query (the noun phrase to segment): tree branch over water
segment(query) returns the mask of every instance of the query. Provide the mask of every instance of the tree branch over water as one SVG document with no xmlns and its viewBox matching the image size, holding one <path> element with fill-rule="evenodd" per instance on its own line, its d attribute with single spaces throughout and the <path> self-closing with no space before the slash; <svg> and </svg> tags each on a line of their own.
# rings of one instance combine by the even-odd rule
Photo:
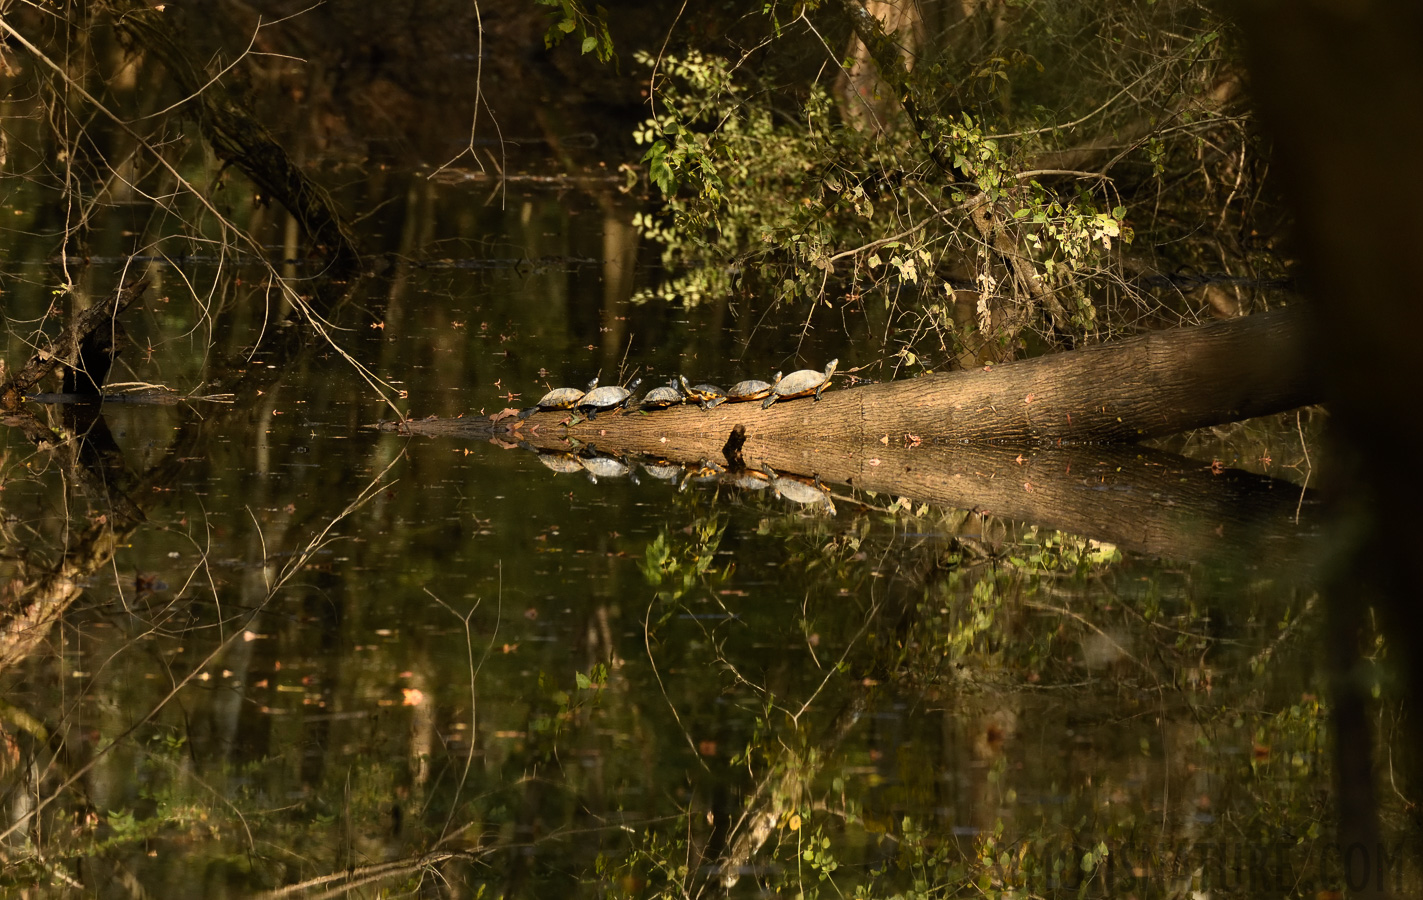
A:
<svg viewBox="0 0 1423 900">
<path fill-rule="evenodd" d="M 330 195 L 303 172 L 270 133 L 234 95 L 228 85 L 207 77 L 187 54 L 174 31 L 170 14 L 135 0 L 115 0 L 115 29 L 135 47 L 151 54 L 163 64 L 187 98 L 179 110 L 193 118 L 218 157 L 241 170 L 255 184 L 289 210 L 328 261 L 332 278 L 343 278 L 353 274 L 361 261 L 355 237 L 335 209 Z"/>
</svg>

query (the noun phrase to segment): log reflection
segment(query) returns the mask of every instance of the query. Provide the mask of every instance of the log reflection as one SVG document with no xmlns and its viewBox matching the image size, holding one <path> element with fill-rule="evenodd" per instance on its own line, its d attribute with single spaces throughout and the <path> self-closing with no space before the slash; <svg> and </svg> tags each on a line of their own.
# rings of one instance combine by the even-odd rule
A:
<svg viewBox="0 0 1423 900">
<path fill-rule="evenodd" d="M 1311 493 L 1291 483 L 1139 446 L 1029 449 L 877 441 L 831 452 L 813 452 L 796 445 L 748 442 L 743 450 L 745 468 L 730 468 L 713 454 L 649 446 L 583 445 L 559 436 L 535 436 L 519 445 L 539 452 L 549 469 L 573 471 L 639 462 L 643 471 L 686 488 L 700 485 L 758 492 L 784 484 L 785 490 L 769 490 L 792 504 L 820 510 L 810 492 L 823 488 L 828 511 L 882 496 L 963 509 L 1057 529 L 1111 543 L 1134 552 L 1180 560 L 1279 565 L 1306 577 L 1313 568 L 1316 501 Z"/>
</svg>

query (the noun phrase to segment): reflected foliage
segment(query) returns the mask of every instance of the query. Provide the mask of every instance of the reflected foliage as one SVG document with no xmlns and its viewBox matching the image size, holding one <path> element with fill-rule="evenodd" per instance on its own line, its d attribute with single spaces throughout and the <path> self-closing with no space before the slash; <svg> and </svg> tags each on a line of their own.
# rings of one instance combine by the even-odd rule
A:
<svg viewBox="0 0 1423 900">
<path fill-rule="evenodd" d="M 843 313 L 815 342 L 887 347 L 913 369 L 1099 336 L 1147 317 L 1198 316 L 1210 304 L 1161 272 L 1230 270 L 1247 306 L 1277 269 L 1258 210 L 1269 204 L 1248 123 L 1233 110 L 1228 28 L 1192 3 L 955 4 L 912 68 L 932 133 L 852 122 L 842 87 L 812 72 L 851 39 L 823 5 L 755 7 L 743 27 L 792 55 L 676 46 L 659 61 L 658 106 L 638 134 L 666 206 L 638 210 L 607 173 L 573 171 L 575 138 L 541 110 L 509 146 L 528 154 L 501 184 L 483 144 L 469 142 L 470 169 L 428 167 L 465 149 L 468 121 L 442 105 L 472 82 L 476 26 L 447 7 L 323 5 L 290 19 L 245 6 L 171 10 L 210 76 L 273 115 L 295 156 L 309 155 L 372 253 L 369 273 L 330 289 L 331 342 L 281 300 L 317 296 L 317 272 L 299 224 L 180 122 L 177 90 L 154 59 L 118 43 L 114 4 L 19 8 L 4 19 L 44 46 L 59 72 L 7 45 L 5 312 L 11 364 L 51 344 L 66 318 L 141 268 L 154 280 L 111 378 L 172 388 L 162 405 L 112 400 L 84 420 L 31 400 L 0 446 L 0 680 L 0 885 L 24 896 L 133 895 L 748 896 L 768 891 L 829 897 L 1157 893 L 1217 887 L 1214 848 L 1260 844 L 1282 852 L 1244 866 L 1268 897 L 1335 889 L 1313 586 L 1261 569 L 1136 556 L 1082 534 L 847 488 L 653 460 L 517 451 L 504 442 L 419 438 L 366 427 L 390 414 L 359 367 L 400 386 L 401 411 L 463 417 L 531 403 L 550 387 L 649 371 L 767 375 L 778 361 L 746 351 L 760 328 L 790 339 Z M 618 14 L 560 1 L 499 16 L 500 36 L 573 36 L 557 59 L 606 58 Z M 1262 460 L 1308 432 L 1307 428 L 1189 436 L 1201 456 Z M 561 82 L 500 50 L 496 65 L 518 102 Z M 724 321 L 730 301 L 778 297 L 792 316 Z M 634 219 L 676 272 L 638 271 Z M 80 85 L 131 126 L 108 129 Z M 518 178 L 568 165 L 550 184 Z M 679 310 L 630 298 L 701 301 Z M 1400 799 L 1390 833 L 1408 833 Z M 981 232 L 969 206 L 993 209 Z M 1202 205 L 1223 224 L 1198 229 Z M 966 176 L 945 178 L 935 153 Z"/>
</svg>

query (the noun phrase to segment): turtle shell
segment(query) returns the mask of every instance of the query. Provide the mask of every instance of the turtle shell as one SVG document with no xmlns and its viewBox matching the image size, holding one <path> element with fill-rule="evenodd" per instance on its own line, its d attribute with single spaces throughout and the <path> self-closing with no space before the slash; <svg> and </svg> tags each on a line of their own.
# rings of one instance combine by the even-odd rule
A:
<svg viewBox="0 0 1423 900">
<path fill-rule="evenodd" d="M 763 408 L 767 408 L 778 400 L 813 395 L 818 400 L 838 365 L 838 360 L 832 360 L 823 372 L 809 369 L 799 370 L 777 380 L 763 404 Z"/>
<path fill-rule="evenodd" d="M 684 398 L 681 392 L 677 387 L 674 379 L 666 385 L 652 389 L 645 395 L 641 403 L 642 409 L 661 409 L 682 403 Z"/>
<path fill-rule="evenodd" d="M 774 384 L 756 379 L 750 379 L 739 382 L 731 387 L 727 392 L 727 402 L 739 402 L 760 400 L 770 395 Z M 773 380 L 779 380 L 781 373 L 777 373 Z"/>
<path fill-rule="evenodd" d="M 586 414 L 590 420 L 594 419 L 597 412 L 624 406 L 631 397 L 633 392 L 640 383 L 640 379 L 636 379 L 628 388 L 614 385 L 599 387 L 589 391 L 577 402 L 576 409 Z"/>
<path fill-rule="evenodd" d="M 727 393 L 719 387 L 708 384 L 689 385 L 684 376 L 679 376 L 682 389 L 688 401 L 697 403 L 705 410 L 712 408 L 727 400 Z"/>
<path fill-rule="evenodd" d="M 548 411 L 574 408 L 586 395 L 584 391 L 574 388 L 563 387 L 549 391 L 532 407 L 523 411 L 518 415 L 522 419 L 538 411 Z"/>
</svg>

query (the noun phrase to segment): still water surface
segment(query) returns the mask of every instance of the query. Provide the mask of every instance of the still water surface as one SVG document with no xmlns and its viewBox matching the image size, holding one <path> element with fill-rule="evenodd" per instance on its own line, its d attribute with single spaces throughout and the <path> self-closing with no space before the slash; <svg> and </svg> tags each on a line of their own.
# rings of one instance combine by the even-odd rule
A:
<svg viewBox="0 0 1423 900">
<path fill-rule="evenodd" d="M 8 885 L 48 884 L 55 893 L 129 883 L 154 896 L 243 896 L 300 884 L 315 897 L 346 888 L 450 896 L 850 894 L 964 896 L 1001 892 L 1175 895 L 1194 887 L 1252 896 L 1289 896 L 1339 884 L 1331 842 L 1315 587 L 1299 551 L 1318 527 L 1293 429 L 1249 431 L 1226 462 L 1273 474 L 1301 521 L 1275 515 L 1227 555 L 1139 553 L 1130 521 L 1085 534 L 831 484 L 835 512 L 648 461 L 595 479 L 507 442 L 395 434 L 370 427 L 394 415 L 347 362 L 319 343 L 288 357 L 271 329 L 236 378 L 263 322 L 259 293 L 201 261 L 149 264 L 154 282 L 115 377 L 201 393 L 235 384 L 234 397 L 169 405 L 107 404 L 103 413 L 146 518 L 29 655 L 5 672 Z M 639 269 L 631 213 L 615 195 L 514 195 L 504 207 L 480 190 L 410 178 L 370 228 L 392 265 L 365 285 L 336 339 L 377 375 L 409 393 L 396 404 L 411 415 L 470 416 L 531 404 L 547 387 L 643 372 L 654 385 L 679 372 L 724 383 L 838 356 L 846 368 L 879 358 L 874 315 L 864 311 L 800 337 L 800 315 L 763 317 L 755 306 L 676 309 L 627 301 L 656 272 Z M 58 458 L 7 429 L 2 500 L 9 553 L 53 563 L 109 502 L 69 483 Z M 11 260 L 11 358 L 49 300 L 43 264 Z M 183 279 L 232 291 L 209 320 L 183 291 Z M 96 295 L 113 283 L 113 266 L 85 270 Z"/>
</svg>

